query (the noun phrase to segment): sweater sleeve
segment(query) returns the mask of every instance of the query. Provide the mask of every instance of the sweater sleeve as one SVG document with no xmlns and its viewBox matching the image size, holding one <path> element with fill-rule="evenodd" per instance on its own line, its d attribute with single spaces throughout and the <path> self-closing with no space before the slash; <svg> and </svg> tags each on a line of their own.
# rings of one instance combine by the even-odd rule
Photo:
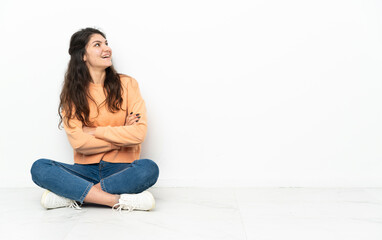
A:
<svg viewBox="0 0 382 240">
<path fill-rule="evenodd" d="M 140 144 L 144 141 L 146 135 L 147 129 L 147 118 L 145 102 L 142 97 L 139 89 L 138 82 L 133 78 L 129 78 L 127 85 L 127 106 L 128 114 L 132 112 L 135 114 L 139 113 L 141 117 L 140 120 L 132 125 L 126 126 L 113 126 L 97 127 L 95 133 L 95 137 L 112 143 L 118 146 L 122 147 L 126 147 L 131 145 Z"/>
<path fill-rule="evenodd" d="M 64 128 L 66 132 L 69 141 L 74 150 L 79 153 L 86 155 L 90 155 L 100 153 L 107 152 L 118 148 L 111 143 L 100 139 L 99 139 L 82 131 L 82 122 L 75 118 L 69 121 L 70 127 L 67 125 L 65 119 L 63 122 Z"/>
</svg>

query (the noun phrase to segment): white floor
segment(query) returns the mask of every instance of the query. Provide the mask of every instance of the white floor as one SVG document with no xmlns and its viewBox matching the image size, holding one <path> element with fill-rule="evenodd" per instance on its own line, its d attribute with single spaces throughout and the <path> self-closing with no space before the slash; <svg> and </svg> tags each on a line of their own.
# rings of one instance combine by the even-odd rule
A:
<svg viewBox="0 0 382 240">
<path fill-rule="evenodd" d="M 340 240 L 345 239 L 382 240 L 382 189 L 334 189 L 286 188 L 232 188 L 228 189 L 218 188 L 213 189 L 199 188 L 154 188 L 150 189 L 156 199 L 156 209 L 149 212 L 136 211 L 129 213 L 121 214 L 113 211 L 109 208 L 100 206 L 84 206 L 81 211 L 67 208 L 49 210 L 45 210 L 38 204 L 43 190 L 36 188 L 25 188 L 23 189 L 0 189 L 0 239 L 120 239 L 175 239 L 179 240 L 192 239 L 233 239 L 280 240 L 288 239 L 299 240 L 329 240 L 333 239 Z"/>
</svg>

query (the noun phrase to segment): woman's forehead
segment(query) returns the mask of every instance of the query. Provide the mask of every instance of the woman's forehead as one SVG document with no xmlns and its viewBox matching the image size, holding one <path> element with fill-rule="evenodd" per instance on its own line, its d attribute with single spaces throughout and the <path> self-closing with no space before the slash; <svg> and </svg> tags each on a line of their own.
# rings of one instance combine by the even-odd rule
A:
<svg viewBox="0 0 382 240">
<path fill-rule="evenodd" d="M 101 35 L 99 34 L 93 34 L 90 39 L 89 42 L 90 43 L 91 43 L 95 41 L 99 41 L 103 42 L 107 40 Z"/>
</svg>

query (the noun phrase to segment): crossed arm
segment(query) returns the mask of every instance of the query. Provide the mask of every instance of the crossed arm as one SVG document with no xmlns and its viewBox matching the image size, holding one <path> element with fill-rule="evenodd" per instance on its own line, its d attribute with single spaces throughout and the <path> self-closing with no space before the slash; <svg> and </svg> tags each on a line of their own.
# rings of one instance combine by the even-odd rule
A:
<svg viewBox="0 0 382 240">
<path fill-rule="evenodd" d="M 75 151 L 82 154 L 87 155 L 96 154 L 134 145 L 142 143 L 146 135 L 147 127 L 147 120 L 145 103 L 141 96 L 137 81 L 131 77 L 127 85 L 128 94 L 126 99 L 127 103 L 127 107 L 131 112 L 126 118 L 123 126 L 100 126 L 95 128 L 85 127 L 83 126 L 82 122 L 75 118 L 71 119 L 70 122 L 71 127 L 67 126 L 63 120 L 65 130 L 69 141 Z"/>
<path fill-rule="evenodd" d="M 146 120 L 144 116 L 143 123 L 139 123 L 141 120 L 141 115 L 129 114 L 126 118 L 124 126 L 108 127 L 100 137 L 96 136 L 97 128 L 83 127 L 81 122 L 78 120 L 72 120 L 70 124 L 75 126 L 71 128 L 64 124 L 65 129 L 67 133 L 68 139 L 74 150 L 81 154 L 88 155 L 96 154 L 113 150 L 118 150 L 122 147 L 142 143 L 145 134 L 146 124 L 145 125 Z M 98 127 L 102 129 L 106 127 Z M 141 131 L 145 131 L 142 134 Z"/>
<path fill-rule="evenodd" d="M 132 111 L 126 118 L 124 126 L 128 126 L 133 125 L 140 120 L 141 116 L 140 115 L 139 117 L 140 113 L 134 114 Z M 97 127 L 89 127 L 83 126 L 82 128 L 83 132 L 84 132 L 90 135 L 95 136 L 96 128 Z"/>
</svg>

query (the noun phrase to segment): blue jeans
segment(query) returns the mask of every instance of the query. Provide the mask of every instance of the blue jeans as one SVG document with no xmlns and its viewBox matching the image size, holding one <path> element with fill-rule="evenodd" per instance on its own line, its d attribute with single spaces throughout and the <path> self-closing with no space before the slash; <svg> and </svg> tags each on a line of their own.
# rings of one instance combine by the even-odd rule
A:
<svg viewBox="0 0 382 240">
<path fill-rule="evenodd" d="M 78 164 L 71 165 L 47 159 L 39 159 L 33 163 L 31 170 L 32 180 L 39 186 L 49 190 L 59 195 L 82 203 L 93 185 L 100 183 L 102 190 L 112 194 L 135 193 L 139 193 L 147 189 L 156 183 L 159 175 L 159 169 L 156 163 L 149 159 L 143 159 L 137 160 L 132 163 L 110 163 L 101 160 L 99 164 L 90 164 L 86 165 Z"/>
</svg>

